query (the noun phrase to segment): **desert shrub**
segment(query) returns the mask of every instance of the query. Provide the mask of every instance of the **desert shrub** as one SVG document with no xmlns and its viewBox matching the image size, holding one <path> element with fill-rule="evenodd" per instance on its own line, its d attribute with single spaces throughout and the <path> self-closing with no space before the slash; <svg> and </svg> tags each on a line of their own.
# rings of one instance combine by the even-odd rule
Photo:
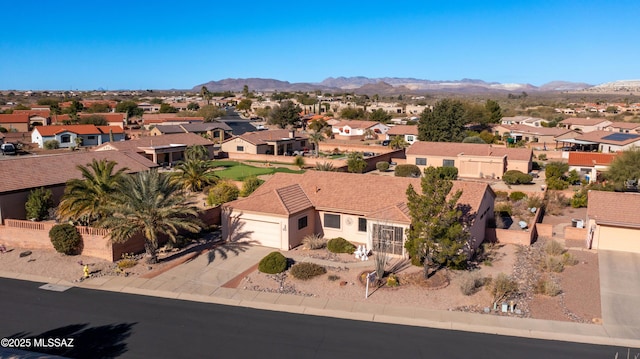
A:
<svg viewBox="0 0 640 359">
<path fill-rule="evenodd" d="M 493 303 L 498 303 L 512 295 L 516 294 L 518 290 L 518 285 L 516 281 L 504 273 L 499 273 L 495 279 L 489 279 L 486 287 L 493 299 Z"/>
<path fill-rule="evenodd" d="M 384 161 L 381 161 L 376 163 L 376 169 L 381 172 L 384 172 L 388 170 L 390 166 L 388 162 Z"/>
<path fill-rule="evenodd" d="M 283 272 L 287 267 L 287 258 L 279 252 L 274 251 L 270 253 L 260 260 L 258 267 L 258 270 L 263 273 L 271 274 L 275 274 Z"/>
<path fill-rule="evenodd" d="M 582 208 L 587 207 L 588 201 L 588 193 L 585 191 L 580 190 L 582 191 L 577 191 L 571 199 L 571 207 L 576 208 Z"/>
<path fill-rule="evenodd" d="M 484 283 L 484 279 L 480 277 L 478 273 L 466 272 L 461 280 L 460 287 L 461 292 L 465 295 L 468 296 L 472 295 L 478 291 L 478 289 L 482 287 Z"/>
<path fill-rule="evenodd" d="M 563 190 L 568 188 L 569 186 L 569 182 L 565 180 L 561 179 L 563 178 L 551 177 L 553 178 L 547 178 L 546 181 L 547 187 L 552 190 Z"/>
<path fill-rule="evenodd" d="M 253 193 L 264 181 L 260 179 L 255 176 L 249 176 L 243 180 L 242 189 L 239 196 L 246 197 Z"/>
<path fill-rule="evenodd" d="M 442 166 L 444 167 L 437 167 L 436 170 L 438 177 L 442 179 L 452 180 L 456 180 L 458 176 L 458 168 L 456 167 L 452 167 L 448 166 L 446 167 Z"/>
<path fill-rule="evenodd" d="M 133 254 L 129 253 L 126 253 L 122 254 L 122 259 L 117 262 L 117 268 L 122 271 L 122 270 L 134 267 L 137 263 L 137 260 Z"/>
<path fill-rule="evenodd" d="M 49 214 L 49 210 L 53 207 L 53 194 L 51 190 L 41 187 L 30 191 L 29 195 L 25 204 L 26 215 L 28 219 L 43 220 L 47 218 Z"/>
<path fill-rule="evenodd" d="M 399 278 L 394 274 L 390 274 L 387 278 L 386 285 L 389 287 L 396 287 L 400 285 Z"/>
<path fill-rule="evenodd" d="M 338 275 L 332 274 L 327 277 L 329 281 L 335 281 L 341 278 Z"/>
<path fill-rule="evenodd" d="M 496 199 L 496 201 L 505 201 L 508 199 L 509 193 L 505 191 L 495 191 Z"/>
<path fill-rule="evenodd" d="M 547 214 L 554 215 L 562 215 L 564 208 L 568 206 L 569 202 L 565 196 L 560 192 L 549 192 L 546 200 L 545 209 Z"/>
<path fill-rule="evenodd" d="M 60 143 L 56 140 L 48 140 L 43 143 L 44 148 L 48 150 L 58 149 L 60 147 Z"/>
<path fill-rule="evenodd" d="M 560 285 L 553 281 L 545 278 L 540 278 L 534 286 L 534 291 L 536 294 L 540 294 L 553 297 L 559 295 L 562 291 Z"/>
<path fill-rule="evenodd" d="M 318 249 L 324 248 L 327 244 L 327 241 L 322 235 L 318 234 L 312 234 L 305 236 L 302 241 L 303 244 L 305 248 L 313 250 Z"/>
<path fill-rule="evenodd" d="M 314 263 L 306 262 L 298 263 L 292 266 L 290 270 L 291 275 L 295 278 L 303 280 L 307 280 L 319 275 L 326 274 L 326 269 L 322 266 Z"/>
<path fill-rule="evenodd" d="M 509 199 L 513 201 L 518 201 L 523 199 L 527 197 L 528 196 L 524 193 L 519 191 L 516 191 L 509 194 Z"/>
<path fill-rule="evenodd" d="M 564 265 L 562 259 L 556 256 L 546 256 L 543 260 L 542 266 L 544 270 L 551 272 L 559 273 L 563 271 L 564 269 Z"/>
<path fill-rule="evenodd" d="M 543 205 L 543 198 L 540 196 L 534 196 L 536 195 L 527 198 L 527 207 L 530 208 L 541 208 Z"/>
<path fill-rule="evenodd" d="M 56 251 L 68 255 L 80 254 L 79 253 L 82 247 L 82 238 L 75 226 L 66 223 L 64 224 L 58 224 L 52 227 L 49 233 L 50 239 Z"/>
<path fill-rule="evenodd" d="M 418 166 L 411 164 L 400 164 L 395 167 L 394 174 L 394 176 L 399 177 L 420 177 L 421 173 L 421 172 Z"/>
<path fill-rule="evenodd" d="M 207 198 L 207 205 L 214 206 L 219 205 L 224 203 L 232 201 L 238 198 L 240 192 L 236 185 L 228 181 L 221 181 L 210 189 Z"/>
<path fill-rule="evenodd" d="M 502 178 L 505 183 L 511 185 L 531 183 L 534 178 L 530 175 L 517 170 L 509 170 L 504 173 Z"/>
<path fill-rule="evenodd" d="M 357 247 L 348 241 L 341 237 L 330 239 L 327 243 L 327 247 L 330 252 L 335 253 L 344 253 L 353 254 Z"/>
<path fill-rule="evenodd" d="M 495 205 L 495 210 L 494 208 L 495 213 L 499 215 L 500 216 L 511 216 L 513 211 L 513 208 L 511 204 L 504 202 L 502 202 Z"/>
<path fill-rule="evenodd" d="M 555 240 L 550 240 L 545 243 L 544 249 L 547 254 L 552 255 L 559 255 L 564 254 L 565 250 L 564 246 L 557 241 Z"/>
<path fill-rule="evenodd" d="M 477 136 L 468 136 L 463 139 L 462 143 L 470 143 L 481 144 L 485 144 L 488 143 L 484 141 L 481 137 Z"/>
<path fill-rule="evenodd" d="M 562 262 L 565 266 L 571 266 L 575 265 L 579 263 L 578 259 L 574 257 L 574 256 L 567 252 L 563 253 L 561 258 Z"/>
<path fill-rule="evenodd" d="M 543 153 L 538 155 L 538 159 L 543 161 L 547 160 L 547 155 Z"/>
</svg>

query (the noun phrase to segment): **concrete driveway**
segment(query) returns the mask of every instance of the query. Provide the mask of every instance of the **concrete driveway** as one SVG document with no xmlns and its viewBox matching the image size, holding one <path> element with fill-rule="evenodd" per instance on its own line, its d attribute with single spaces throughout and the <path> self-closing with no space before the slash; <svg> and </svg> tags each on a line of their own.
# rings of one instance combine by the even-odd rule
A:
<svg viewBox="0 0 640 359">
<path fill-rule="evenodd" d="M 599 250 L 598 254 L 603 325 L 610 336 L 621 338 L 636 339 L 640 338 L 640 254 L 614 251 Z"/>
</svg>

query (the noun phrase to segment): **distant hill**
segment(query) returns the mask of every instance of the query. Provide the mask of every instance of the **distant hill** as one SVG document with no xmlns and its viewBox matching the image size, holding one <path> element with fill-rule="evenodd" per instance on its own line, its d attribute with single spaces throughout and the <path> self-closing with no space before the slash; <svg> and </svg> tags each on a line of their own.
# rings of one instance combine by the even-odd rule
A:
<svg viewBox="0 0 640 359">
<path fill-rule="evenodd" d="M 434 92 L 469 93 L 481 93 L 496 92 L 507 93 L 524 91 L 529 92 L 578 91 L 591 88 L 590 84 L 559 81 L 554 81 L 538 87 L 528 84 L 487 82 L 476 79 L 466 79 L 450 81 L 437 81 L 412 78 L 397 78 L 393 77 L 375 78 L 370 78 L 362 76 L 354 77 L 330 77 L 319 83 L 294 83 L 273 79 L 254 78 L 238 79 L 230 78 L 217 81 L 210 81 L 193 87 L 193 91 L 200 91 L 202 86 L 206 86 L 209 91 L 216 92 L 232 91 L 236 92 L 241 91 L 246 84 L 251 91 L 285 91 L 292 92 L 301 91 L 306 92 L 319 90 L 323 92 L 336 92 L 345 91 L 366 94 L 375 94 L 386 95 Z"/>
<path fill-rule="evenodd" d="M 640 92 L 640 80 L 618 80 L 620 81 L 615 81 L 601 84 L 588 89 L 589 92 Z"/>
</svg>

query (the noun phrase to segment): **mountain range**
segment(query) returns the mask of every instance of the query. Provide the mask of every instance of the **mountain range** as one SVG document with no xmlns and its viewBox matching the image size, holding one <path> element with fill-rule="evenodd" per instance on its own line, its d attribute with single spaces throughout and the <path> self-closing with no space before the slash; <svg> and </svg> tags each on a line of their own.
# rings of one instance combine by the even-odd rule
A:
<svg viewBox="0 0 640 359">
<path fill-rule="evenodd" d="M 553 81 L 538 87 L 530 84 L 487 82 L 476 79 L 466 79 L 450 81 L 438 81 L 410 78 L 399 78 L 393 77 L 371 78 L 359 76 L 355 77 L 330 77 L 319 83 L 292 83 L 275 79 L 253 78 L 238 79 L 230 78 L 217 81 L 210 81 L 193 87 L 193 91 L 199 91 L 204 85 L 210 92 L 242 91 L 245 84 L 252 91 L 266 92 L 279 91 L 295 92 L 300 91 L 304 92 L 317 91 L 328 92 L 345 91 L 364 94 L 375 94 L 386 95 L 434 92 L 477 93 L 497 92 L 508 93 L 533 92 L 591 91 L 614 90 L 618 89 L 625 90 L 631 88 L 640 87 L 640 81 L 636 80 L 617 81 L 595 86 L 589 84 L 563 81 Z"/>
</svg>

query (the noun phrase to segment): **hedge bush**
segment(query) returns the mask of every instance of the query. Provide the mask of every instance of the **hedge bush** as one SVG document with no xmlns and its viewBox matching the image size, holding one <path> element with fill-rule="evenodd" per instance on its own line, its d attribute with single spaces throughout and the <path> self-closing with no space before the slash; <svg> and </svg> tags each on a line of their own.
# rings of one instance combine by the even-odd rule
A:
<svg viewBox="0 0 640 359">
<path fill-rule="evenodd" d="M 511 185 L 532 183 L 533 176 L 529 175 L 517 170 L 509 170 L 504 173 L 503 178 L 504 182 Z"/>
<path fill-rule="evenodd" d="M 66 224 L 58 224 L 52 227 L 49 233 L 49 237 L 56 251 L 68 255 L 79 254 L 82 248 L 82 237 L 73 225 L 65 223 Z"/>
<path fill-rule="evenodd" d="M 418 177 L 422 174 L 418 166 L 411 164 L 400 164 L 395 167 L 394 174 L 397 177 Z"/>
<path fill-rule="evenodd" d="M 291 275 L 295 278 L 303 280 L 307 280 L 319 275 L 325 274 L 327 272 L 325 267 L 319 265 L 314 263 L 304 262 L 302 263 L 298 263 L 292 266 L 290 270 Z"/>
<path fill-rule="evenodd" d="M 376 169 L 381 172 L 384 172 L 388 170 L 390 166 L 388 162 L 384 161 L 381 161 L 376 163 Z"/>
<path fill-rule="evenodd" d="M 527 197 L 528 196 L 524 193 L 519 191 L 515 191 L 510 194 L 509 195 L 509 199 L 515 202 L 523 199 Z"/>
<path fill-rule="evenodd" d="M 266 256 L 259 262 L 258 269 L 261 273 L 274 274 L 280 273 L 286 270 L 287 266 L 287 258 L 279 252 L 274 251 L 270 253 Z"/>
<path fill-rule="evenodd" d="M 443 179 L 452 180 L 456 180 L 458 176 L 458 169 L 457 167 L 453 167 L 447 166 L 449 167 L 438 167 L 436 168 L 437 172 L 439 178 Z"/>
<path fill-rule="evenodd" d="M 344 253 L 353 254 L 357 247 L 348 241 L 341 237 L 330 239 L 327 243 L 327 248 L 330 252 L 335 253 Z"/>
</svg>

